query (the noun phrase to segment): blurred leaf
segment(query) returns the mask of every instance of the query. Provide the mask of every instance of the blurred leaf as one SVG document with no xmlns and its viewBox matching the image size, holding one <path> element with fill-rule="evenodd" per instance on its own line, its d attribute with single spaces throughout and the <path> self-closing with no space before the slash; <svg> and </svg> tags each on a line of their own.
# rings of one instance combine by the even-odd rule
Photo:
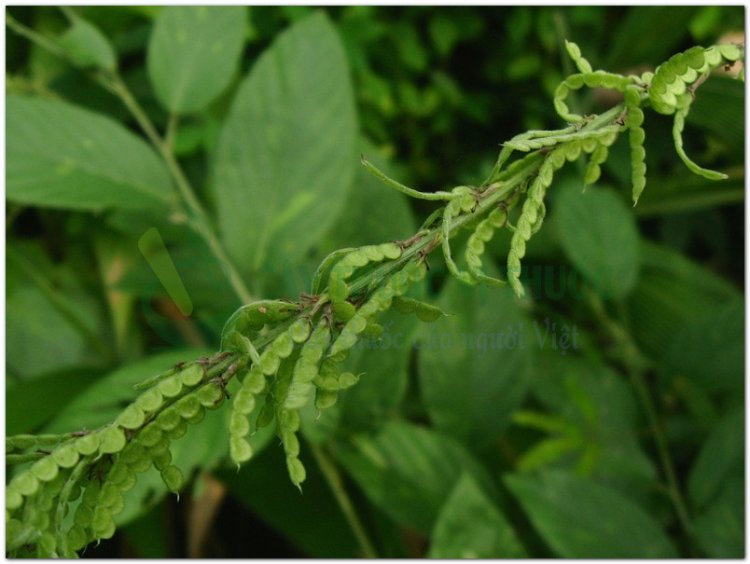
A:
<svg viewBox="0 0 750 564">
<path fill-rule="evenodd" d="M 603 68 L 616 72 L 622 72 L 629 66 L 648 64 L 657 65 L 679 50 L 682 41 L 688 33 L 689 22 L 699 9 L 698 6 L 644 6 L 631 7 L 627 12 L 622 22 L 618 24 L 615 33 L 607 37 L 608 51 L 609 55 Z M 664 24 L 668 21 L 669 25 Z"/>
<path fill-rule="evenodd" d="M 545 407 L 562 416 L 563 420 L 578 428 L 581 442 L 580 449 L 588 449 L 596 454 L 589 471 L 592 476 L 632 496 L 644 496 L 651 491 L 656 474 L 654 466 L 639 444 L 637 432 L 639 428 L 639 411 L 632 389 L 621 377 L 608 367 L 588 359 L 548 352 L 536 356 L 533 373 L 532 388 L 536 397 Z M 572 461 L 561 466 L 573 470 Z M 561 440 L 558 448 L 569 446 Z"/>
<path fill-rule="evenodd" d="M 706 317 L 718 307 L 732 299 L 739 297 L 739 293 L 727 282 L 709 270 L 692 262 L 678 253 L 665 247 L 642 241 L 640 249 L 642 269 L 637 285 L 627 302 L 631 333 L 644 350 L 660 357 L 668 347 L 674 337 L 686 324 Z"/>
<path fill-rule="evenodd" d="M 744 337 L 745 315 L 744 300 L 738 299 L 716 308 L 704 317 L 685 325 L 675 334 L 661 360 L 661 372 L 667 378 L 687 377 L 700 385 L 703 389 L 713 392 L 742 392 L 744 381 L 744 369 L 745 341 Z"/>
<path fill-rule="evenodd" d="M 695 518 L 694 522 L 698 543 L 710 558 L 735 559 L 742 559 L 745 555 L 745 506 L 744 502 L 745 492 L 744 482 L 741 472 L 732 479 L 724 483 L 719 497 L 706 511 Z"/>
<path fill-rule="evenodd" d="M 129 208 L 162 208 L 173 200 L 174 195 L 167 170 L 152 150 L 140 139 L 128 131 L 121 125 L 107 118 L 63 102 L 9 95 L 6 105 L 8 119 L 6 135 L 14 141 L 7 148 L 7 199 L 21 203 L 56 208 L 99 210 L 110 207 Z"/>
<path fill-rule="evenodd" d="M 431 536 L 430 558 L 520 558 L 525 556 L 525 551 L 518 541 L 513 529 L 497 508 L 484 494 L 468 474 L 463 474 L 440 511 Z"/>
<path fill-rule="evenodd" d="M 721 76 L 712 76 L 711 79 L 702 84 L 691 107 L 687 121 L 689 125 L 701 127 L 715 135 L 726 143 L 728 149 L 742 153 L 744 148 L 744 130 L 745 86 L 743 81 Z"/>
<path fill-rule="evenodd" d="M 76 64 L 82 67 L 98 67 L 110 71 L 114 71 L 117 65 L 116 56 L 112 47 L 107 38 L 93 25 L 77 16 L 68 31 L 59 39 L 59 43 Z"/>
<path fill-rule="evenodd" d="M 337 443 L 336 456 L 346 470 L 359 485 L 370 500 L 400 524 L 426 534 L 431 530 L 440 509 L 461 475 L 466 472 L 474 478 L 486 494 L 495 495 L 495 488 L 485 471 L 461 444 L 432 430 L 415 426 L 408 422 L 388 422 L 377 434 L 356 434 L 350 441 Z"/>
<path fill-rule="evenodd" d="M 743 408 L 738 408 L 726 414 L 716 425 L 703 445 L 693 465 L 688 478 L 688 491 L 693 502 L 698 507 L 703 507 L 716 498 L 720 490 L 732 473 L 742 473 L 744 469 L 744 448 L 745 440 L 744 431 L 745 421 Z"/>
<path fill-rule="evenodd" d="M 233 469 L 221 472 L 217 475 L 227 486 L 232 495 L 268 523 L 286 536 L 290 542 L 311 557 L 324 558 L 351 557 L 357 553 L 356 542 L 329 489 L 312 458 L 303 446 L 303 457 L 306 463 L 307 473 L 302 495 L 289 481 L 288 474 L 283 470 L 285 463 L 282 448 L 271 448 L 252 460 L 238 472 Z"/>
<path fill-rule="evenodd" d="M 594 482 L 559 471 L 548 470 L 534 475 L 507 475 L 504 481 L 522 506 L 534 526 L 557 555 L 566 558 L 670 558 L 678 556 L 675 548 L 654 519 L 622 494 Z"/>
<path fill-rule="evenodd" d="M 632 213 L 612 191 L 597 187 L 582 194 L 571 185 L 567 185 L 557 195 L 554 212 L 561 244 L 565 252 L 575 266 L 605 298 L 621 297 L 629 293 L 635 285 L 639 272 L 638 232 Z"/>
<path fill-rule="evenodd" d="M 6 378 L 6 435 L 10 435 L 33 432 L 53 417 L 84 389 L 96 379 L 99 373 L 88 368 L 74 368 L 56 372 L 29 380 L 16 381 Z M 54 406 L 50 402 L 50 398 L 54 398 Z"/>
<path fill-rule="evenodd" d="M 147 64 L 149 76 L 160 102 L 170 111 L 177 114 L 190 113 L 202 109 L 228 86 L 238 66 L 246 32 L 247 10 L 243 6 L 169 6 L 161 10 L 155 22 L 148 48 Z"/>
<path fill-rule="evenodd" d="M 229 251 L 245 272 L 292 263 L 314 244 L 332 223 L 342 206 L 353 177 L 356 160 L 356 120 L 345 55 L 335 30 L 323 14 L 317 13 L 284 31 L 260 58 L 237 92 L 233 106 L 224 126 L 213 164 L 213 187 L 217 202 L 220 227 Z"/>
<path fill-rule="evenodd" d="M 528 381 L 533 338 L 528 321 L 517 300 L 508 287 L 496 288 L 484 286 L 469 287 L 450 278 L 441 294 L 437 305 L 451 316 L 424 328 L 419 346 L 419 377 L 421 392 L 428 414 L 436 427 L 449 434 L 475 445 L 493 441 L 508 424 L 512 413 L 520 404 L 525 394 Z"/>
</svg>

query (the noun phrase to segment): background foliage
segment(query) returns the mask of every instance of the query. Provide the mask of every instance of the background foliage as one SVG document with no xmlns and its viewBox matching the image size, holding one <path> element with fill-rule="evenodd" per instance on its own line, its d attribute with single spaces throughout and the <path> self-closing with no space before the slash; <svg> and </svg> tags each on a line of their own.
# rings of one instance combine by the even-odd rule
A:
<svg viewBox="0 0 750 564">
<path fill-rule="evenodd" d="M 741 557 L 744 553 L 744 294 L 744 85 L 717 75 L 700 88 L 686 128 L 686 149 L 700 164 L 729 173 L 730 179 L 716 184 L 690 174 L 673 153 L 669 119 L 646 112 L 648 184 L 637 208 L 630 208 L 628 149 L 622 141 L 613 146 L 601 180 L 581 196 L 582 167 L 569 164 L 552 187 L 549 220 L 528 249 L 525 277 L 533 298 L 519 302 L 507 288 L 466 288 L 449 279 L 437 258 L 421 292 L 452 315 L 427 328 L 391 313 L 380 349 L 360 351 L 353 370 L 367 375 L 318 421 L 311 410 L 302 427 L 306 440 L 328 448 L 344 474 L 346 488 L 379 556 Z M 317 262 L 335 248 L 408 237 L 432 209 L 387 190 L 358 169 L 360 151 L 410 185 L 432 190 L 481 181 L 490 169 L 501 142 L 527 129 L 560 127 L 551 103 L 553 89 L 571 68 L 562 48 L 563 37 L 576 41 L 594 66 L 621 73 L 656 66 L 672 53 L 743 30 L 743 7 L 428 8 L 338 7 L 321 11 L 304 7 L 217 8 L 190 10 L 130 7 L 77 7 L 72 15 L 50 7 L 8 8 L 15 20 L 59 42 L 81 66 L 116 67 L 159 131 L 171 131 L 170 146 L 243 278 L 256 297 L 294 297 L 306 289 Z M 6 433 L 70 431 L 107 422 L 133 396 L 132 384 L 165 367 L 216 348 L 222 323 L 241 302 L 209 246 L 188 227 L 169 170 L 120 101 L 81 72 L 8 30 L 7 37 L 7 306 Z M 288 483 L 281 450 L 266 432 L 252 438 L 260 454 L 238 473 L 227 464 L 226 420 L 220 410 L 179 440 L 176 463 L 194 477 L 177 503 L 155 473 L 147 475 L 130 495 L 115 539 L 87 549 L 86 556 L 357 556 L 357 542 L 309 452 L 303 496 Z M 183 281 L 193 313 L 186 317 L 168 296 L 139 250 L 138 240 L 150 227 L 158 227 Z M 574 100 L 579 110 L 596 113 L 617 101 L 597 90 Z M 498 234 L 491 253 L 503 265 L 509 237 Z"/>
</svg>

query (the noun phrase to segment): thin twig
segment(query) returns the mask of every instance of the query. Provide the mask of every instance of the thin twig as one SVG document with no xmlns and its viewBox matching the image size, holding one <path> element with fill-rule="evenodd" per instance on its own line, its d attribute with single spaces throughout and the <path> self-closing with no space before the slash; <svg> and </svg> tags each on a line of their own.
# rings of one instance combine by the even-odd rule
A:
<svg viewBox="0 0 750 564">
<path fill-rule="evenodd" d="M 332 491 L 340 508 L 359 544 L 362 554 L 366 558 L 378 558 L 377 554 L 370 540 L 362 523 L 358 517 L 351 501 L 344 487 L 343 482 L 334 462 L 330 459 L 322 447 L 317 445 L 311 444 L 311 450 L 322 472 L 325 479 Z"/>
</svg>

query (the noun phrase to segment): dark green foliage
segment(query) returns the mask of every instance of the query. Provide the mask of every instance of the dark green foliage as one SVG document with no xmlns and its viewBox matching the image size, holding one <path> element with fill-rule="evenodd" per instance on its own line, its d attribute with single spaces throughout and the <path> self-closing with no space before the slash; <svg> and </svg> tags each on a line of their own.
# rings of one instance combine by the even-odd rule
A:
<svg viewBox="0 0 750 564">
<path fill-rule="evenodd" d="M 7 8 L 7 339 L 6 550 L 9 557 L 146 556 L 482 557 L 741 557 L 744 547 L 743 220 L 744 90 L 732 77 L 745 56 L 729 32 L 741 32 L 741 7 L 138 7 L 37 7 Z M 158 233 L 164 256 L 155 262 L 141 253 L 144 233 Z"/>
</svg>

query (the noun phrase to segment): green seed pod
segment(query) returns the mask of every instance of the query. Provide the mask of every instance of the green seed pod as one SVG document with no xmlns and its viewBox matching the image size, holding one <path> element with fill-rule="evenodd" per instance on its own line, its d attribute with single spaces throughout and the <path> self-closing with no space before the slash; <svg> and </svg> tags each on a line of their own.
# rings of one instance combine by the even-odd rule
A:
<svg viewBox="0 0 750 564">
<path fill-rule="evenodd" d="M 163 439 L 164 434 L 161 427 L 162 419 L 158 418 L 156 421 L 144 427 L 138 434 L 138 444 L 133 445 L 126 450 L 123 454 L 124 458 L 127 452 L 130 457 L 131 448 L 135 450 L 132 456 L 135 458 L 139 458 L 145 454 L 145 449 L 142 447 L 152 447 Z M 168 414 L 166 417 L 171 418 Z"/>
<path fill-rule="evenodd" d="M 252 448 L 247 440 L 243 438 L 232 436 L 230 439 L 230 457 L 237 465 L 239 469 L 241 463 L 245 462 L 251 458 L 253 453 Z"/>
<path fill-rule="evenodd" d="M 337 301 L 332 303 L 332 311 L 336 319 L 340 321 L 345 322 L 349 321 L 354 315 L 356 313 L 356 309 L 354 305 L 347 301 Z"/>
<path fill-rule="evenodd" d="M 160 413 L 155 422 L 160 429 L 165 432 L 173 429 L 178 426 L 182 419 L 181 416 L 174 407 L 169 407 Z"/>
<path fill-rule="evenodd" d="M 120 414 L 116 420 L 116 424 L 127 429 L 136 429 L 145 423 L 146 416 L 143 410 L 135 403 L 130 405 Z"/>
<path fill-rule="evenodd" d="M 176 375 L 161 381 L 157 386 L 158 391 L 165 397 L 170 398 L 177 396 L 181 392 L 182 388 L 182 380 Z"/>
<path fill-rule="evenodd" d="M 95 538 L 102 539 L 112 538 L 115 530 L 115 525 L 110 512 L 109 509 L 103 506 L 99 506 L 95 509 L 91 524 L 91 528 Z"/>
<path fill-rule="evenodd" d="M 345 301 L 349 295 L 349 289 L 346 280 L 352 276 L 356 270 L 374 262 L 380 262 L 384 260 L 395 260 L 400 258 L 402 251 L 400 247 L 392 242 L 383 244 L 360 247 L 350 252 L 340 259 L 331 270 L 328 283 L 328 293 L 333 303 Z"/>
<path fill-rule="evenodd" d="M 175 427 L 171 429 L 166 431 L 166 436 L 171 440 L 175 440 L 180 438 L 186 434 L 187 430 L 187 424 L 184 420 L 180 419 L 179 423 Z"/>
<path fill-rule="evenodd" d="M 198 385 L 201 382 L 205 375 L 205 371 L 203 367 L 198 364 L 194 364 L 181 371 L 178 375 L 183 385 L 191 387 Z"/>
<path fill-rule="evenodd" d="M 69 443 L 57 448 L 52 454 L 52 457 L 57 465 L 63 468 L 71 468 L 78 462 L 80 455 L 72 443 Z"/>
<path fill-rule="evenodd" d="M 690 171 L 709 180 L 721 180 L 729 177 L 725 174 L 711 170 L 702 168 L 691 160 L 686 154 L 683 148 L 682 134 L 688 110 L 678 110 L 675 114 L 673 129 L 673 138 L 678 155 Z"/>
<path fill-rule="evenodd" d="M 353 386 L 358 382 L 360 377 L 350 372 L 343 372 L 339 377 L 338 384 L 339 382 L 339 389 L 343 390 Z"/>
<path fill-rule="evenodd" d="M 103 454 L 111 454 L 119 452 L 124 448 L 127 442 L 125 435 L 122 429 L 114 426 L 106 429 L 101 433 L 101 436 L 99 448 L 99 452 Z"/>
<path fill-rule="evenodd" d="M 134 462 L 147 456 L 147 449 L 161 441 L 163 437 L 161 430 L 154 424 L 150 424 L 140 431 L 136 439 L 130 442 L 120 454 L 116 466 L 120 463 L 131 466 Z"/>
<path fill-rule="evenodd" d="M 67 543 L 70 549 L 74 551 L 79 551 L 88 543 L 88 539 L 84 528 L 80 526 L 75 525 L 67 532 Z"/>
<path fill-rule="evenodd" d="M 18 491 L 17 486 L 11 487 L 10 485 L 6 490 L 6 496 L 5 500 L 6 504 L 6 510 L 11 511 L 18 509 L 22 505 L 23 501 L 23 495 Z"/>
<path fill-rule="evenodd" d="M 169 466 L 162 471 L 161 472 L 161 476 L 168 490 L 174 493 L 179 492 L 183 482 L 183 477 L 180 469 L 175 466 Z"/>
<path fill-rule="evenodd" d="M 584 74 L 593 72 L 591 65 L 582 55 L 579 46 L 572 42 L 565 40 L 565 45 L 567 52 L 579 71 L 579 72 Z"/>
<path fill-rule="evenodd" d="M 267 348 L 261 356 L 258 365 L 263 374 L 270 376 L 274 375 L 279 369 L 281 359 L 277 353 L 271 348 Z"/>
<path fill-rule="evenodd" d="M 174 403 L 174 408 L 183 419 L 188 419 L 196 415 L 202 408 L 202 407 L 197 397 L 193 394 L 189 394 Z"/>
<path fill-rule="evenodd" d="M 264 300 L 245 305 L 236 310 L 225 324 L 221 335 L 221 351 L 233 351 L 238 349 L 234 339 L 236 334 L 251 340 L 255 338 L 255 334 L 261 330 L 266 324 L 273 324 L 289 319 L 299 308 L 293 303 L 277 300 Z"/>
<path fill-rule="evenodd" d="M 159 471 L 163 471 L 171 464 L 172 460 L 172 455 L 170 450 L 168 448 L 156 450 L 152 452 L 153 460 L 153 464 Z"/>
<path fill-rule="evenodd" d="M 136 399 L 135 404 L 137 406 L 147 413 L 152 413 L 158 410 L 164 404 L 164 399 L 160 391 L 156 388 L 151 388 L 143 393 Z"/>
<path fill-rule="evenodd" d="M 289 328 L 288 333 L 295 344 L 296 343 L 304 343 L 308 338 L 310 334 L 310 323 L 305 319 L 302 318 L 295 321 Z"/>
<path fill-rule="evenodd" d="M 333 391 L 319 389 L 316 391 L 315 406 L 318 410 L 322 410 L 327 409 L 333 406 L 337 402 L 338 394 L 337 392 Z"/>
<path fill-rule="evenodd" d="M 330 329 L 326 320 L 321 318 L 308 340 L 303 346 L 292 371 L 291 380 L 282 406 L 286 409 L 298 409 L 306 405 L 313 388 L 311 383 L 318 374 L 318 364 L 330 342 Z"/>
<path fill-rule="evenodd" d="M 605 162 L 608 156 L 608 148 L 602 144 L 598 144 L 596 148 L 591 154 L 584 176 L 584 186 L 585 186 L 595 183 L 599 178 L 601 173 L 601 169 L 600 165 Z"/>
<path fill-rule="evenodd" d="M 59 470 L 59 466 L 52 457 L 48 456 L 47 457 L 40 459 L 31 466 L 30 471 L 36 478 L 43 482 L 48 482 L 54 479 L 58 474 Z"/>
<path fill-rule="evenodd" d="M 286 460 L 288 473 L 293 484 L 299 488 L 306 478 L 306 472 L 302 462 L 298 458 L 289 456 Z"/>
<path fill-rule="evenodd" d="M 225 396 L 221 387 L 219 384 L 209 384 L 202 387 L 196 392 L 196 396 L 202 406 L 211 409 L 218 407 L 222 402 Z"/>
<path fill-rule="evenodd" d="M 95 453 L 99 449 L 100 437 L 98 433 L 90 433 L 79 438 L 73 443 L 80 454 L 87 456 Z"/>
</svg>

